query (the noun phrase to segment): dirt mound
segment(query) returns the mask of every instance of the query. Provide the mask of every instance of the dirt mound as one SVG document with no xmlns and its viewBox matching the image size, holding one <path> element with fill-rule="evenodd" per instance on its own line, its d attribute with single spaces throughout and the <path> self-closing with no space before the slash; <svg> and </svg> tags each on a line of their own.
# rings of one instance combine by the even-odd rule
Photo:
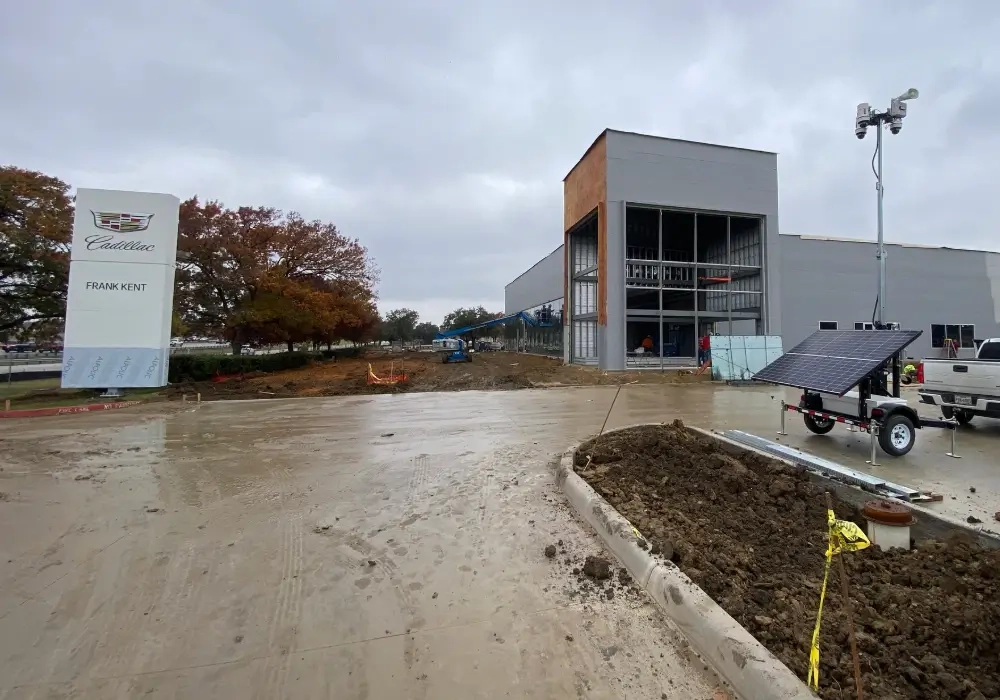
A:
<svg viewBox="0 0 1000 700">
<path fill-rule="evenodd" d="M 170 395 L 202 393 L 202 399 L 280 398 L 439 391 L 502 390 L 580 385 L 610 385 L 636 383 L 681 383 L 704 381 L 709 377 L 676 372 L 604 372 L 596 368 L 564 364 L 557 358 L 501 352 L 474 353 L 472 363 L 442 363 L 442 354 L 417 352 L 397 353 L 373 352 L 362 358 L 342 358 L 335 361 L 316 362 L 304 368 L 268 374 L 243 375 L 224 382 L 196 382 L 171 387 Z M 376 376 L 405 373 L 408 381 L 392 385 L 368 384 L 369 365 Z"/>
<path fill-rule="evenodd" d="M 578 472 L 650 540 L 654 548 L 676 564 L 780 659 L 804 680 L 823 572 L 826 532 L 824 493 L 801 472 L 760 457 L 735 458 L 717 449 L 718 442 L 689 431 L 678 422 L 669 426 L 645 427 L 614 433 L 583 446 L 577 457 Z M 914 551 L 867 549 L 844 557 L 850 584 L 867 698 L 928 700 L 1000 698 L 1000 551 L 984 549 L 962 534 L 943 541 L 919 541 Z M 820 696 L 829 700 L 855 697 L 846 621 L 835 575 L 828 586 L 821 637 Z M 834 508 L 839 517 L 864 524 L 854 508 L 835 499 Z"/>
</svg>

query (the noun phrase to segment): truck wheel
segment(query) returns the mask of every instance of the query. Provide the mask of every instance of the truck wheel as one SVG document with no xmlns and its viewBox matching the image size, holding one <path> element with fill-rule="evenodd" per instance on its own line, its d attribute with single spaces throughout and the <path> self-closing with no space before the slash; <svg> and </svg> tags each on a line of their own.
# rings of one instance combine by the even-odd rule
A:
<svg viewBox="0 0 1000 700">
<path fill-rule="evenodd" d="M 819 418 L 809 415 L 803 415 L 804 422 L 807 429 L 816 434 L 823 435 L 831 432 L 835 425 L 835 421 L 827 418 Z"/>
<path fill-rule="evenodd" d="M 907 454 L 915 443 L 915 430 L 913 422 L 906 416 L 901 414 L 894 414 L 882 425 L 878 437 L 880 445 L 883 451 L 891 456 L 901 456 Z"/>
</svg>

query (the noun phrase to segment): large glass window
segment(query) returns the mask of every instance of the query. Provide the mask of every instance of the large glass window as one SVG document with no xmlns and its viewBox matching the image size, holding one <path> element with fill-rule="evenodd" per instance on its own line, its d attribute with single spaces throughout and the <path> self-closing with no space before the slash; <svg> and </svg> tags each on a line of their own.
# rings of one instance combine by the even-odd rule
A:
<svg viewBox="0 0 1000 700">
<path fill-rule="evenodd" d="M 763 219 L 759 217 L 662 209 L 658 207 L 628 204 L 625 213 L 625 263 L 626 367 L 651 367 L 694 362 L 698 355 L 697 340 L 701 332 L 712 327 L 724 328 L 727 333 L 748 328 L 761 333 L 764 304 L 763 264 L 764 258 Z"/>
<path fill-rule="evenodd" d="M 522 321 L 518 326 L 518 351 L 561 357 L 563 356 L 563 299 L 558 299 L 531 308 L 525 311 L 531 322 Z"/>
<path fill-rule="evenodd" d="M 931 324 L 931 344 L 933 348 L 941 348 L 950 347 L 966 349 L 975 349 L 975 324 Z"/>
</svg>

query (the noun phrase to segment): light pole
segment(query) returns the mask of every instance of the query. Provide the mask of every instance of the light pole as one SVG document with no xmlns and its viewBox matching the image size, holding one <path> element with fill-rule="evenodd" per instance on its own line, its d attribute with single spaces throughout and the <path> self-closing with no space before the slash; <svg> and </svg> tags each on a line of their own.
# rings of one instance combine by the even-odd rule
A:
<svg viewBox="0 0 1000 700">
<path fill-rule="evenodd" d="M 877 202 L 877 258 L 879 267 L 876 328 L 885 328 L 885 293 L 886 259 L 883 230 L 883 198 L 884 190 L 882 176 L 882 129 L 887 124 L 892 134 L 898 134 L 902 128 L 902 121 L 907 113 L 906 101 L 918 98 L 919 94 L 916 89 L 911 88 L 891 101 L 889 109 L 884 111 L 873 110 L 868 102 L 857 105 L 855 133 L 858 139 L 864 139 L 868 126 L 874 126 L 877 130 L 876 152 L 873 158 L 873 168 L 876 178 Z M 877 170 L 874 162 L 877 156 Z"/>
</svg>

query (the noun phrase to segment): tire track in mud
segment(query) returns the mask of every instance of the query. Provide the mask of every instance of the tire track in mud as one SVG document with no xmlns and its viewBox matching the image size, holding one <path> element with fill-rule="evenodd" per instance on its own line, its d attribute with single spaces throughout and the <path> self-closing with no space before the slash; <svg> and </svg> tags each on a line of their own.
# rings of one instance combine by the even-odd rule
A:
<svg viewBox="0 0 1000 700">
<path fill-rule="evenodd" d="M 158 554 L 152 550 L 157 539 L 150 537 L 141 542 L 144 546 L 138 552 L 128 547 L 117 563 L 112 582 L 113 589 L 106 603 L 99 604 L 96 608 L 104 611 L 99 630 L 87 630 L 96 638 L 92 641 L 91 664 L 90 672 L 94 675 L 113 675 L 125 673 L 137 673 L 142 671 L 140 653 L 143 641 L 148 637 L 147 629 L 155 618 L 155 602 L 165 575 L 160 566 L 169 566 L 170 561 L 167 554 Z M 92 618 L 85 623 L 89 628 Z"/>
<path fill-rule="evenodd" d="M 200 586 L 195 585 L 193 573 L 196 556 L 196 550 L 192 541 L 182 542 L 171 554 L 162 575 L 162 587 L 158 598 L 152 606 L 152 615 L 143 615 L 140 625 L 140 629 L 150 626 L 158 627 L 156 636 L 160 639 L 176 640 L 182 643 L 177 648 L 162 647 L 171 656 L 158 660 L 151 658 L 151 648 L 143 643 L 147 635 L 143 634 L 137 635 L 138 648 L 134 650 L 133 671 L 138 672 L 146 669 L 153 660 L 156 667 L 170 667 L 180 663 L 188 647 L 183 643 L 189 629 L 199 602 Z"/>
<path fill-rule="evenodd" d="M 430 455 L 426 454 L 421 454 L 411 459 L 411 471 L 408 485 L 406 502 L 408 509 L 415 506 L 426 489 L 430 478 Z"/>
<path fill-rule="evenodd" d="M 388 581 L 399 606 L 400 618 L 405 627 L 403 658 L 404 663 L 410 671 L 414 671 L 420 662 L 418 649 L 414 635 L 410 634 L 410 630 L 422 627 L 426 621 L 419 613 L 418 603 L 413 594 L 405 584 L 400 573 L 399 567 L 390 555 L 387 547 L 375 546 L 360 536 L 353 533 L 346 533 L 341 543 L 351 552 L 345 558 L 359 565 L 365 565 L 369 561 L 377 562 L 375 568 Z M 416 700 L 426 697 L 426 685 L 414 685 L 412 697 Z M 367 687 L 367 679 L 362 676 L 358 689 L 360 697 L 366 697 Z M 355 553 L 361 555 L 362 560 L 353 559 Z"/>
<path fill-rule="evenodd" d="M 263 662 L 262 679 L 255 687 L 255 697 L 261 700 L 284 697 L 290 670 L 291 652 L 301 619 L 302 607 L 304 544 L 302 515 L 292 515 L 282 523 L 280 580 L 268 629 L 268 653 Z"/>
</svg>

